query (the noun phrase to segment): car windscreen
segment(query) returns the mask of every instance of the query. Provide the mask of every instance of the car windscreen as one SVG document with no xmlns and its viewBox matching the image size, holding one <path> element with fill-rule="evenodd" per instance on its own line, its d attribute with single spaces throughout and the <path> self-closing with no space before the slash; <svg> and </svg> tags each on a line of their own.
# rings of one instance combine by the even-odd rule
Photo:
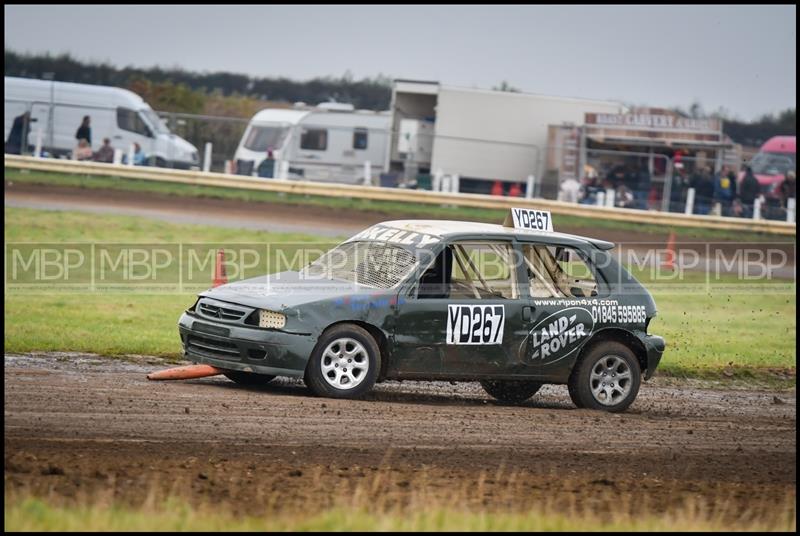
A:
<svg viewBox="0 0 800 536">
<path fill-rule="evenodd" d="M 253 151 L 264 152 L 270 149 L 274 150 L 279 148 L 282 144 L 288 131 L 288 128 L 275 126 L 253 126 L 248 133 L 244 143 L 245 148 Z"/>
<path fill-rule="evenodd" d="M 390 289 L 405 279 L 416 265 L 417 259 L 411 251 L 386 242 L 374 241 L 352 241 L 338 245 L 304 268 L 304 277 L 311 278 L 337 279 L 352 282 L 362 286 L 379 289 Z"/>
<path fill-rule="evenodd" d="M 774 153 L 762 152 L 755 155 L 750 163 L 752 170 L 755 174 L 763 174 L 772 175 L 783 174 L 796 169 L 796 155 L 787 153 Z"/>
<path fill-rule="evenodd" d="M 156 132 L 166 134 L 170 133 L 168 128 L 156 113 L 150 108 L 144 108 L 139 111 L 145 116 Z"/>
</svg>

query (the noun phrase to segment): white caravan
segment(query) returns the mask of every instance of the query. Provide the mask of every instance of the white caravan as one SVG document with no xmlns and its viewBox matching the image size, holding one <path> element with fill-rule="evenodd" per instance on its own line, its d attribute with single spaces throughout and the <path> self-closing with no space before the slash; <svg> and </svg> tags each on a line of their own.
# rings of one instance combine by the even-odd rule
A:
<svg viewBox="0 0 800 536">
<path fill-rule="evenodd" d="M 57 156 L 69 154 L 77 145 L 76 132 L 86 114 L 91 118 L 91 145 L 94 152 L 102 146 L 103 138 L 110 138 L 112 146 L 127 154 L 134 141 L 140 145 L 144 153 L 155 165 L 182 168 L 199 166 L 199 156 L 195 146 L 171 132 L 151 108 L 141 97 L 130 91 L 114 87 L 10 77 L 4 77 L 5 105 L 5 124 L 4 139 L 8 138 L 14 119 L 26 111 L 31 111 L 31 130 L 28 140 L 30 145 L 36 144 L 37 130 L 41 128 L 43 150 Z"/>
<path fill-rule="evenodd" d="M 246 128 L 235 155 L 237 174 L 258 176 L 258 167 L 267 157 L 268 151 L 272 150 L 275 163 L 273 176 L 320 181 L 360 184 L 364 182 L 366 162 L 370 162 L 370 177 L 372 183 L 377 184 L 377 174 L 383 170 L 389 146 L 390 113 L 361 110 L 354 110 L 352 105 L 336 103 L 324 103 L 314 108 L 266 109 L 255 114 Z"/>
</svg>

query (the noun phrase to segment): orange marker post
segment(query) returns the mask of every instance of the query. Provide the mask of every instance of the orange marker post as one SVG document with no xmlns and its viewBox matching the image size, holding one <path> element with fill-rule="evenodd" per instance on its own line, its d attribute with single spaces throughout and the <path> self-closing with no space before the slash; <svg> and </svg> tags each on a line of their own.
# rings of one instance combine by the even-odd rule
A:
<svg viewBox="0 0 800 536">
<path fill-rule="evenodd" d="M 674 231 L 670 231 L 666 247 L 666 257 L 664 263 L 662 264 L 662 268 L 674 271 L 675 267 L 675 259 L 676 255 L 675 250 L 675 235 Z"/>
<path fill-rule="evenodd" d="M 224 250 L 220 249 L 217 253 L 216 259 L 214 276 L 212 282 L 212 287 L 216 287 L 228 283 L 224 262 Z"/>
<path fill-rule="evenodd" d="M 172 368 L 152 373 L 147 375 L 147 380 L 171 380 L 192 379 L 205 377 L 222 374 L 222 370 L 212 366 L 204 364 L 196 364 L 185 366 Z"/>
</svg>

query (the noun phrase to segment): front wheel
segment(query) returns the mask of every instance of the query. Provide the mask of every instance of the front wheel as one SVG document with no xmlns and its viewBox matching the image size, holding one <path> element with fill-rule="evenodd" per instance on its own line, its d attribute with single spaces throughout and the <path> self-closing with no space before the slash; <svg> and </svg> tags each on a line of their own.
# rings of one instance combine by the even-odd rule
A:
<svg viewBox="0 0 800 536">
<path fill-rule="evenodd" d="M 534 395 L 540 389 L 543 384 L 539 382 L 511 380 L 483 380 L 479 382 L 486 392 L 494 398 L 500 401 L 515 404 L 524 402 Z"/>
<path fill-rule="evenodd" d="M 590 349 L 581 359 L 573 370 L 568 383 L 569 393 L 572 400 L 579 408 L 597 409 L 612 412 L 622 412 L 630 406 L 637 396 L 641 381 L 641 373 L 638 361 L 632 350 L 623 344 L 611 341 L 607 341 L 598 344 Z"/>
<path fill-rule="evenodd" d="M 365 329 L 353 324 L 341 324 L 329 329 L 320 337 L 307 366 L 304 381 L 311 391 L 318 396 L 333 398 L 360 398 L 371 390 L 376 382 L 381 365 L 379 348 L 373 337 Z"/>
</svg>

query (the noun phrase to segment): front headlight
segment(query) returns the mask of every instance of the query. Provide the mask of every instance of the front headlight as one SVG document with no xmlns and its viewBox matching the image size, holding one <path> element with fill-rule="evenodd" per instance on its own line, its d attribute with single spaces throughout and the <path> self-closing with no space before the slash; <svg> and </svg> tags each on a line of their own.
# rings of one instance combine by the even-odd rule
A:
<svg viewBox="0 0 800 536">
<path fill-rule="evenodd" d="M 266 328 L 273 328 L 280 329 L 284 327 L 286 323 L 286 317 L 281 313 L 265 310 L 259 310 L 259 327 Z"/>
</svg>

